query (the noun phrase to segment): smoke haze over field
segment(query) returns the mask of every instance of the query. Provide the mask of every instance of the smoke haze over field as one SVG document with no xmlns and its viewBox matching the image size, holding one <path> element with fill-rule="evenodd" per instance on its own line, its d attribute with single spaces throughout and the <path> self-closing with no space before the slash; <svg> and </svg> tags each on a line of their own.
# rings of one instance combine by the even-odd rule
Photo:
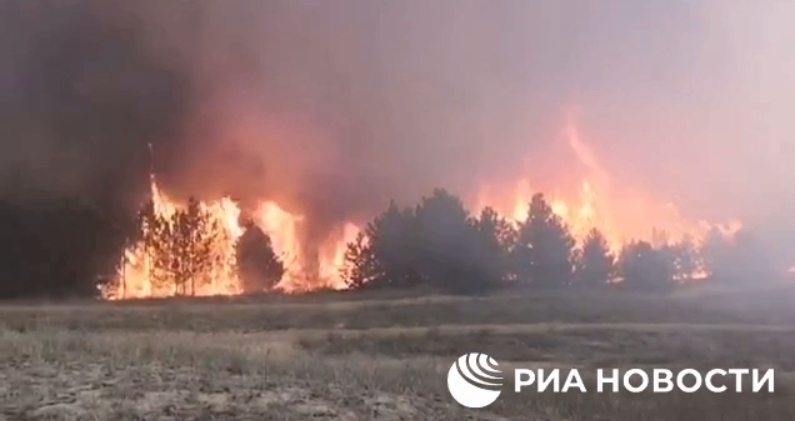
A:
<svg viewBox="0 0 795 421">
<path fill-rule="evenodd" d="M 599 7 L 590 1 L 458 1 L 454 2 L 337 0 L 333 1 L 131 1 L 3 2 L 0 6 L 0 103 L 4 137 L 0 159 L 3 181 L 19 187 L 19 179 L 54 190 L 131 194 L 143 190 L 149 165 L 146 144 L 154 144 L 157 171 L 167 190 L 180 194 L 232 194 L 243 199 L 272 198 L 312 216 L 320 232 L 335 222 L 369 217 L 390 199 L 413 200 L 439 185 L 467 195 L 482 180 L 511 180 L 524 171 L 541 179 L 564 178 L 574 161 L 561 133 L 574 109 L 582 135 L 614 178 L 677 203 L 685 214 L 708 218 L 740 217 L 752 224 L 786 233 L 795 206 L 793 157 L 795 127 L 787 114 L 795 95 L 793 42 L 795 7 L 784 2 L 656 1 L 621 0 Z"/>
</svg>

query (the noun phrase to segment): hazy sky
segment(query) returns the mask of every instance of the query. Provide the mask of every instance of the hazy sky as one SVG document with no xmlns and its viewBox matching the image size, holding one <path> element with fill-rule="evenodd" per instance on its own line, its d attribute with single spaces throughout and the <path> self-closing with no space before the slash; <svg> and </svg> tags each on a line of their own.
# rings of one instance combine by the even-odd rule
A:
<svg viewBox="0 0 795 421">
<path fill-rule="evenodd" d="M 587 92 L 578 102 L 586 116 L 583 129 L 595 138 L 603 155 L 624 161 L 614 164 L 616 168 L 636 173 L 673 194 L 680 194 L 695 206 L 725 205 L 743 213 L 769 212 L 780 206 L 793 207 L 793 190 L 790 182 L 795 174 L 789 164 L 793 157 L 793 126 L 784 111 L 792 106 L 795 86 L 791 77 L 795 55 L 788 46 L 793 45 L 795 33 L 787 24 L 795 14 L 795 4 L 783 2 L 678 2 L 658 2 L 667 5 L 654 13 L 649 9 L 635 15 L 629 14 L 609 24 L 617 29 L 611 41 L 592 39 L 589 44 L 613 45 L 602 52 L 594 52 L 589 61 L 602 71 L 591 73 L 577 71 L 581 92 Z"/>
<path fill-rule="evenodd" d="M 424 2 L 411 0 L 386 2 L 347 1 L 329 2 L 308 1 L 252 6 L 248 24 L 224 26 L 238 18 L 238 9 L 207 19 L 208 34 L 208 45 L 234 39 L 252 54 L 263 74 L 253 73 L 263 90 L 254 89 L 243 79 L 243 92 L 250 102 L 288 113 L 301 109 L 302 118 L 319 121 L 316 130 L 358 155 L 359 164 L 381 175 L 385 184 L 465 184 L 472 169 L 489 174 L 513 173 L 520 157 L 536 167 L 547 167 L 545 152 L 566 143 L 558 136 L 570 109 L 578 109 L 580 131 L 615 177 L 638 183 L 697 212 L 707 206 L 710 215 L 731 214 L 758 213 L 756 199 L 762 198 L 769 207 L 793 203 L 792 191 L 782 179 L 795 173 L 786 167 L 794 133 L 785 112 L 792 101 L 793 39 L 788 23 L 795 15 L 795 8 L 786 2 L 662 1 L 557 1 L 553 2 L 497 1 Z M 221 82 L 220 96 L 225 96 L 231 83 Z M 227 62 L 219 58 L 216 62 L 221 70 Z M 321 162 L 335 151 L 323 151 Z"/>
<path fill-rule="evenodd" d="M 788 165 L 795 154 L 793 119 L 789 115 L 795 103 L 795 29 L 795 3 L 787 1 L 652 0 L 448 1 L 405 0 L 177 1 L 134 0 L 102 3 L 90 13 L 63 13 L 32 5 L 17 21 L 36 27 L 37 37 L 60 39 L 77 28 L 103 24 L 115 28 L 130 49 L 85 44 L 80 55 L 63 55 L 78 79 L 86 79 L 97 62 L 116 64 L 105 68 L 130 88 L 118 94 L 137 106 L 152 99 L 152 92 L 164 89 L 180 99 L 167 115 L 178 129 L 180 152 L 165 170 L 180 190 L 209 189 L 275 196 L 324 212 L 333 220 L 370 212 L 390 197 L 409 198 L 443 185 L 464 193 L 482 179 L 509 179 L 526 170 L 540 177 L 566 176 L 571 157 L 563 159 L 567 145 L 561 134 L 569 114 L 576 109 L 580 132 L 618 183 L 628 183 L 678 204 L 686 214 L 715 217 L 776 218 L 777 224 L 793 225 L 795 169 Z M 123 56 L 143 52 L 150 61 L 178 76 L 153 87 L 134 76 L 142 71 Z M 17 54 L 0 68 L 8 93 L 14 71 L 27 54 Z M 10 54 L 31 46 L 18 34 L 2 46 Z M 90 82 L 80 95 L 94 96 Z"/>
</svg>

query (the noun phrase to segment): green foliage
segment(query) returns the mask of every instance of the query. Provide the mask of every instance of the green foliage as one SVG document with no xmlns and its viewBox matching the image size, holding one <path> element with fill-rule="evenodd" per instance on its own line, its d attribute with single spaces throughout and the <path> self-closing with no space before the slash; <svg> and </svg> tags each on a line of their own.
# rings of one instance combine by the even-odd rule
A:
<svg viewBox="0 0 795 421">
<path fill-rule="evenodd" d="M 477 235 L 477 243 L 480 247 L 479 255 L 488 271 L 491 279 L 502 281 L 515 280 L 514 264 L 512 257 L 518 234 L 515 228 L 504 218 L 499 215 L 494 209 L 487 207 L 481 213 L 480 217 L 474 221 L 475 230 Z"/>
<path fill-rule="evenodd" d="M 442 189 L 436 189 L 431 197 L 424 197 L 414 212 L 417 226 L 416 261 L 418 272 L 433 285 L 448 290 L 478 290 L 486 281 L 487 270 L 482 266 L 483 262 L 477 254 L 478 249 L 474 229 L 470 222 L 470 217 L 459 198 Z"/>
<path fill-rule="evenodd" d="M 352 288 L 360 288 L 364 287 L 375 288 L 393 287 L 404 288 L 419 285 L 420 280 L 415 261 L 417 238 L 417 229 L 413 209 L 399 209 L 396 203 L 390 202 L 388 209 L 371 221 L 359 235 L 354 243 L 348 245 L 343 272 L 344 277 Z"/>
<path fill-rule="evenodd" d="M 588 234 L 584 240 L 581 250 L 577 253 L 575 274 L 575 278 L 579 286 L 590 287 L 602 287 L 608 284 L 616 275 L 616 260 L 611 251 L 608 243 L 605 237 L 599 230 L 594 228 Z"/>
<path fill-rule="evenodd" d="M 515 258 L 518 281 L 527 282 L 543 287 L 557 287 L 571 283 L 573 277 L 575 241 L 562 219 L 554 213 L 542 194 L 538 193 L 532 197 L 526 220 L 519 227 L 518 236 L 515 252 Z"/>
<path fill-rule="evenodd" d="M 344 256 L 344 262 L 341 270 L 341 274 L 347 285 L 352 289 L 362 289 L 368 287 L 377 287 L 386 285 L 384 273 L 378 260 L 375 256 L 374 249 L 370 244 L 368 237 L 364 232 L 360 232 L 354 241 L 348 244 Z"/>
<path fill-rule="evenodd" d="M 671 254 L 674 271 L 673 278 L 680 282 L 686 282 L 692 280 L 694 275 L 701 266 L 700 257 L 694 241 L 692 237 L 688 235 L 678 242 L 672 245 L 665 247 L 666 252 Z"/>
<path fill-rule="evenodd" d="M 238 272 L 244 285 L 246 291 L 268 290 L 274 287 L 281 279 L 285 272 L 284 264 L 275 253 L 272 246 L 270 237 L 251 221 L 245 221 L 244 225 L 245 231 L 236 244 L 236 260 Z"/>
<path fill-rule="evenodd" d="M 594 228 L 577 248 L 568 228 L 540 193 L 533 196 L 526 219 L 514 226 L 489 207 L 476 216 L 471 216 L 458 197 L 440 188 L 412 207 L 400 207 L 393 202 L 367 225 L 346 250 L 343 277 L 353 289 L 430 287 L 458 293 L 477 294 L 515 281 L 540 288 L 555 288 L 570 284 L 597 288 L 618 277 L 626 288 L 644 291 L 667 291 L 703 268 L 711 275 L 711 281 L 724 283 L 759 282 L 780 276 L 786 268 L 776 267 L 761 239 L 744 230 L 731 238 L 714 229 L 697 248 L 692 237 L 671 245 L 662 232 L 655 232 L 652 242 L 638 241 L 626 244 L 617 258 L 611 253 L 604 235 Z M 180 295 L 193 295 L 210 277 L 220 258 L 214 245 L 225 232 L 215 219 L 193 197 L 186 208 L 166 217 L 156 212 L 152 201 L 145 202 L 135 220 L 124 213 L 96 207 L 74 199 L 45 197 L 30 198 L 6 197 L 0 201 L 0 234 L 11 247 L 0 255 L 0 297 L 75 295 L 96 296 L 99 275 L 111 277 L 123 249 L 125 236 L 131 242 L 142 241 L 153 265 L 150 274 L 156 287 L 170 289 Z M 286 271 L 265 233 L 249 222 L 237 245 L 235 260 L 246 290 L 266 290 L 276 285 Z M 127 236 L 130 226 L 139 231 Z"/>
<path fill-rule="evenodd" d="M 423 284 L 458 293 L 477 293 L 492 288 L 507 277 L 506 257 L 508 252 L 503 248 L 511 238 L 509 226 L 494 213 L 487 213 L 485 219 L 478 220 L 471 218 L 459 198 L 442 189 L 436 189 L 430 197 L 426 197 L 413 209 L 400 209 L 394 202 L 368 225 L 355 242 L 349 245 L 346 256 L 346 266 L 343 274 L 352 288 L 414 287 Z"/>
<path fill-rule="evenodd" d="M 669 291 L 674 285 L 673 281 L 675 270 L 672 255 L 663 248 L 655 248 L 651 243 L 644 241 L 635 241 L 628 244 L 623 248 L 619 258 L 618 264 L 620 275 L 623 279 L 623 286 L 629 289 L 645 291 Z"/>
</svg>

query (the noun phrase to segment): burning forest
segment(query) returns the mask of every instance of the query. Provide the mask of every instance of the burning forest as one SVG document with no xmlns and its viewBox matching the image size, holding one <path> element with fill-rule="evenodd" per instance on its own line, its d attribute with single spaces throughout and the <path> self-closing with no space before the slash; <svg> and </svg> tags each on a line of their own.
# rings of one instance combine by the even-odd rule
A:
<svg viewBox="0 0 795 421">
<path fill-rule="evenodd" d="M 0 0 L 0 246 L 0 420 L 436 420 L 486 419 L 603 420 L 791 420 L 795 414 L 795 305 L 795 121 L 790 114 L 795 97 L 795 1 L 497 0 Z M 575 383 L 598 383 L 597 391 L 557 384 L 566 368 L 594 368 Z M 487 357 L 488 383 L 468 355 Z M 537 390 L 521 397 L 518 384 Z"/>
<path fill-rule="evenodd" d="M 238 204 L 228 198 L 210 202 L 202 202 L 192 197 L 185 203 L 179 203 L 171 199 L 160 190 L 153 175 L 151 183 L 151 199 L 144 204 L 139 214 L 137 234 L 125 250 L 119 265 L 119 271 L 108 284 L 101 285 L 102 297 L 110 299 L 148 298 L 154 297 L 239 295 L 245 292 L 261 292 L 273 289 L 289 293 L 329 288 L 342 289 L 345 285 L 339 272 L 347 243 L 353 239 L 359 230 L 353 225 L 346 226 L 342 238 L 319 246 L 310 251 L 300 243 L 301 217 L 286 212 L 273 202 L 267 201 L 260 203 L 249 216 L 244 216 Z"/>
<path fill-rule="evenodd" d="M 655 50 L 600 29 L 606 22 L 526 3 L 492 8 L 481 2 L 461 2 L 454 15 L 443 4 L 347 1 L 306 5 L 301 2 L 142 2 L 77 0 L 57 3 L 5 2 L 1 5 L 0 126 L 9 141 L 0 148 L 0 223 L 14 250 L 0 257 L 0 297 L 94 295 L 109 299 L 247 294 L 264 291 L 289 293 L 360 288 L 366 279 L 411 278 L 409 285 L 458 276 L 457 262 L 470 260 L 478 277 L 500 283 L 559 276 L 561 283 L 574 283 L 588 255 L 601 262 L 599 280 L 627 278 L 620 273 L 656 270 L 672 281 L 730 276 L 729 262 L 750 259 L 744 265 L 777 274 L 795 262 L 788 169 L 780 133 L 756 147 L 748 145 L 757 128 L 771 126 L 745 93 L 729 99 L 717 86 L 747 86 L 748 72 L 715 45 L 704 51 Z M 706 35 L 654 24 L 655 39 L 689 40 L 697 35 L 714 44 L 723 25 L 705 25 Z M 534 17 L 560 13 L 593 37 L 555 29 Z M 709 18 L 689 9 L 679 11 L 696 21 Z M 645 68 L 643 80 L 624 72 Z M 537 43 L 540 39 L 557 39 L 553 47 Z M 550 242 L 543 259 L 539 242 Z M 436 268 L 427 259 L 447 262 Z"/>
<path fill-rule="evenodd" d="M 179 296 L 211 296 L 266 292 L 300 293 L 324 289 L 345 289 L 365 286 L 353 278 L 349 267 L 361 264 L 364 257 L 352 255 L 362 245 L 363 224 L 350 221 L 342 223 L 325 241 L 310 243 L 302 233 L 306 216 L 288 212 L 273 201 L 260 201 L 244 212 L 238 203 L 227 197 L 214 201 L 204 202 L 192 197 L 181 203 L 170 198 L 159 187 L 153 175 L 151 181 L 151 197 L 139 211 L 137 234 L 125 250 L 117 273 L 110 282 L 101 286 L 102 296 L 107 299 L 122 299 Z M 611 259 L 610 266 L 619 264 L 616 260 L 630 245 L 647 244 L 657 249 L 666 247 L 688 254 L 671 257 L 671 281 L 707 278 L 711 272 L 699 252 L 712 234 L 729 245 L 741 228 L 740 221 L 730 219 L 721 223 L 688 220 L 680 215 L 672 204 L 663 202 L 642 202 L 633 209 L 632 198 L 610 195 L 608 191 L 596 191 L 591 185 L 594 174 L 607 175 L 584 144 L 574 126 L 567 133 L 570 146 L 582 165 L 586 152 L 590 157 L 592 174 L 586 174 L 576 196 L 550 195 L 548 204 L 550 214 L 572 240 L 569 252 L 572 274 L 577 269 L 576 254 L 588 253 L 593 241 L 605 248 L 600 252 Z M 475 194 L 473 224 L 483 224 L 488 217 L 518 232 L 532 219 L 539 191 L 531 190 L 527 179 L 521 179 L 512 191 L 509 187 L 502 195 L 483 187 Z M 609 282 L 621 276 L 618 270 L 611 270 L 602 281 Z M 507 267 L 500 279 L 509 277 Z M 513 245 L 504 245 L 507 254 Z M 500 242 L 496 231 L 492 240 Z M 395 252 L 410 254 L 408 249 Z"/>
</svg>

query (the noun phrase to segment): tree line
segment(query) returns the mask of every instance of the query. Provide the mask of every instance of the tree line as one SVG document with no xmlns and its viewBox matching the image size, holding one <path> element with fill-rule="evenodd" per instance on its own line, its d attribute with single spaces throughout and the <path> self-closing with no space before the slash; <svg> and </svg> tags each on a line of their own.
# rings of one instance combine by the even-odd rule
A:
<svg viewBox="0 0 795 421">
<path fill-rule="evenodd" d="M 101 274 L 111 273 L 118 261 L 128 227 L 111 208 L 105 208 L 71 197 L 42 194 L 22 197 L 9 195 L 0 199 L 0 298 L 92 296 L 98 294 L 97 287 Z"/>
<path fill-rule="evenodd" d="M 149 279 L 157 289 L 173 289 L 176 296 L 194 296 L 201 287 L 211 282 L 211 276 L 228 276 L 218 270 L 230 268 L 240 277 L 245 291 L 267 290 L 277 284 L 285 272 L 284 264 L 274 251 L 269 237 L 249 219 L 243 218 L 241 222 L 244 229 L 243 235 L 235 241 L 219 220 L 195 198 L 191 197 L 185 207 L 166 214 L 157 212 L 153 200 L 145 202 L 138 214 L 137 229 L 129 240 L 131 244 L 140 244 L 142 252 L 150 258 Z M 233 244 L 234 249 L 231 257 L 222 246 Z M 123 272 L 120 281 L 125 282 Z"/>
<path fill-rule="evenodd" d="M 366 225 L 355 241 L 348 245 L 342 275 L 352 290 L 426 286 L 458 293 L 479 293 L 511 284 L 538 288 L 596 288 L 617 287 L 647 291 L 668 291 L 698 275 L 708 274 L 711 281 L 728 283 L 757 282 L 779 276 L 781 271 L 774 267 L 751 233 L 741 231 L 729 239 L 716 229 L 710 232 L 701 244 L 687 237 L 673 244 L 638 240 L 625 244 L 621 250 L 612 251 L 604 235 L 596 228 L 578 243 L 563 220 L 554 213 L 542 193 L 532 197 L 525 220 L 509 221 L 490 208 L 472 216 L 458 197 L 440 188 L 414 206 L 402 207 L 393 202 Z M 155 258 L 154 282 L 169 283 L 177 295 L 192 295 L 200 284 L 207 281 L 208 270 L 220 257 L 211 247 L 224 232 L 196 199 L 190 199 L 187 207 L 168 217 L 156 214 L 151 201 L 143 204 L 136 217 L 125 219 L 118 213 L 74 199 L 48 196 L 34 201 L 0 200 L 0 231 L 5 249 L 0 255 L 0 298 L 83 296 L 97 296 L 98 285 L 116 276 L 123 250 L 133 242 L 142 242 Z M 234 265 L 247 291 L 264 290 L 276 285 L 286 271 L 283 263 L 273 250 L 269 237 L 250 221 L 244 220 L 245 232 L 235 245 Z"/>
<path fill-rule="evenodd" d="M 352 289 L 385 288 L 407 288 L 423 285 L 454 292 L 475 293 L 513 284 L 544 289 L 568 287 L 591 288 L 617 287 L 642 291 L 668 292 L 680 284 L 705 277 L 717 282 L 737 283 L 775 278 L 781 274 L 767 259 L 751 233 L 742 231 L 730 237 L 715 228 L 698 245 L 691 236 L 674 243 L 633 240 L 616 252 L 611 249 L 603 233 L 596 227 L 578 244 L 565 222 L 554 212 L 542 193 L 533 195 L 524 221 L 510 222 L 488 207 L 475 217 L 468 212 L 459 198 L 443 189 L 437 189 L 414 207 L 399 207 L 395 202 L 369 223 L 347 250 L 344 275 Z"/>
<path fill-rule="evenodd" d="M 168 216 L 156 213 L 152 201 L 144 202 L 136 214 L 73 197 L 50 194 L 26 195 L 0 195 L 0 284 L 0 299 L 40 298 L 99 297 L 101 285 L 116 280 L 124 250 L 136 243 L 142 243 L 146 253 L 153 258 L 151 273 L 153 282 L 173 288 L 175 295 L 190 295 L 206 281 L 210 268 L 222 259 L 213 246 L 225 233 L 195 198 L 190 198 L 187 206 Z M 235 244 L 233 264 L 247 290 L 266 289 L 278 282 L 284 272 L 283 264 L 275 254 L 267 235 L 251 222 L 243 220 L 247 229 Z"/>
</svg>

